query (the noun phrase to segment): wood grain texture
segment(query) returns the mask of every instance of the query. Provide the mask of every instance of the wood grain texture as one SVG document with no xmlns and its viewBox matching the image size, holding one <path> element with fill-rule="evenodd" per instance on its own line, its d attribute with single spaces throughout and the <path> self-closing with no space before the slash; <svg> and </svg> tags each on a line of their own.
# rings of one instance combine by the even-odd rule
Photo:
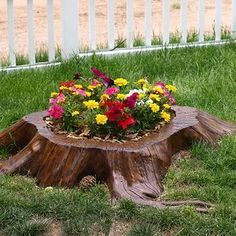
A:
<svg viewBox="0 0 236 236">
<path fill-rule="evenodd" d="M 186 203 L 200 206 L 199 211 L 203 211 L 211 205 L 200 201 L 176 202 L 169 202 L 154 201 L 163 191 L 162 179 L 166 173 L 171 163 L 172 156 L 180 151 L 189 148 L 194 141 L 201 140 L 216 146 L 218 138 L 224 135 L 232 133 L 236 130 L 236 125 L 225 122 L 197 109 L 188 107 L 179 107 L 177 106 L 173 108 L 176 112 L 176 117 L 168 124 L 160 129 L 160 133 L 153 133 L 144 137 L 137 141 L 129 141 L 125 143 L 115 143 L 107 141 L 89 140 L 79 140 L 68 138 L 64 135 L 59 135 L 55 134 L 47 128 L 43 118 L 46 112 L 37 112 L 24 117 L 24 118 L 0 134 L 0 146 L 7 146 L 14 141 L 18 149 L 13 149 L 12 154 L 8 160 L 0 161 L 0 174 L 11 174 L 16 173 L 27 174 L 36 178 L 40 186 L 52 186 L 56 185 L 70 187 L 77 186 L 80 181 L 84 176 L 91 175 L 95 176 L 97 180 L 107 184 L 113 200 L 120 198 L 127 198 L 141 204 L 159 207 L 172 206 L 178 206 Z"/>
</svg>

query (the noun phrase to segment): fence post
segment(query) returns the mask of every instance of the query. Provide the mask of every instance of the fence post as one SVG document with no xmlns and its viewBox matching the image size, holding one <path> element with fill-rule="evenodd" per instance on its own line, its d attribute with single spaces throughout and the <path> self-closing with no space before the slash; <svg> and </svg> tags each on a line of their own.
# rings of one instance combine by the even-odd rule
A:
<svg viewBox="0 0 236 236">
<path fill-rule="evenodd" d="M 9 46 L 9 57 L 10 65 L 12 66 L 16 66 L 15 46 L 15 41 L 14 24 L 14 17 L 13 4 L 13 0 L 7 0 L 7 8 L 8 26 L 8 40 Z"/>
<path fill-rule="evenodd" d="M 200 0 L 199 3 L 199 42 L 204 42 L 204 38 L 205 26 L 205 0 Z"/>
<path fill-rule="evenodd" d="M 145 46 L 151 46 L 152 30 L 152 0 L 146 0 L 145 3 Z"/>
<path fill-rule="evenodd" d="M 77 53 L 78 53 L 79 49 L 78 34 L 78 26 L 77 28 L 78 22 L 78 21 L 77 0 L 61 0 L 61 10 L 62 30 L 62 57 L 63 59 L 67 59 L 71 56 Z"/>
<path fill-rule="evenodd" d="M 187 41 L 187 10 L 188 4 L 187 0 L 181 0 L 181 18 L 180 16 L 181 20 L 180 19 L 181 23 L 181 43 L 185 44 Z"/>
<path fill-rule="evenodd" d="M 221 24 L 222 24 L 221 20 L 222 16 L 221 18 L 222 10 L 222 0 L 215 0 L 216 15 L 215 18 L 215 41 L 220 41 L 221 39 Z"/>
<path fill-rule="evenodd" d="M 170 0 L 163 0 L 163 45 L 165 45 L 169 44 L 169 23 L 170 13 L 169 15 L 170 9 Z"/>
<path fill-rule="evenodd" d="M 34 30 L 34 26 L 33 9 L 33 0 L 27 0 L 27 6 L 28 24 L 28 48 L 29 60 L 30 64 L 34 64 L 36 63 L 35 54 L 35 43 Z"/>
<path fill-rule="evenodd" d="M 53 0 L 47 0 L 47 6 L 48 28 L 48 46 L 49 62 L 53 62 L 55 59 L 55 51 L 54 34 L 54 22 L 53 24 L 54 18 L 54 13 L 53 4 Z"/>
<path fill-rule="evenodd" d="M 95 4 L 95 0 L 89 0 L 89 48 L 92 50 L 96 50 L 96 19 Z"/>
<path fill-rule="evenodd" d="M 232 33 L 232 37 L 236 38 L 234 37 L 236 37 L 236 0 L 232 0 L 232 27 L 231 31 Z"/>
<path fill-rule="evenodd" d="M 108 47 L 109 49 L 113 49 L 115 45 L 115 29 L 114 31 L 115 27 L 114 13 L 115 5 L 115 0 L 107 0 L 107 6 L 108 4 L 107 10 L 108 20 L 107 24 L 108 30 Z"/>
<path fill-rule="evenodd" d="M 127 0 L 127 17 L 126 15 L 127 23 L 127 48 L 132 48 L 133 46 L 133 16 L 134 18 L 133 11 L 133 0 Z"/>
</svg>

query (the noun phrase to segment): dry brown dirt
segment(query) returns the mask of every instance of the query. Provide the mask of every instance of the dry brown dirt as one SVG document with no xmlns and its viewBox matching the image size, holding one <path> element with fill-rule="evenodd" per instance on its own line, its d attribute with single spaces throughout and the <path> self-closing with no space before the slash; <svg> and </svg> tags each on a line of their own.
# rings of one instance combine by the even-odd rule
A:
<svg viewBox="0 0 236 236">
<path fill-rule="evenodd" d="M 15 12 L 15 23 L 16 45 L 16 53 L 26 53 L 28 45 L 27 32 L 27 25 L 26 0 L 14 0 Z M 37 48 L 47 44 L 47 29 L 46 6 L 46 0 L 34 0 L 34 13 L 35 19 L 34 23 L 35 27 L 35 38 Z M 107 0 L 96 1 L 96 21 L 97 27 L 96 32 L 98 45 L 102 45 L 106 44 L 107 30 L 106 23 L 107 9 Z M 83 47 L 87 45 L 88 39 L 88 0 L 80 0 L 78 9 L 79 19 L 79 33 L 80 45 Z M 126 0 L 116 1 L 115 24 L 116 37 L 125 37 L 126 27 Z M 7 51 L 7 25 L 6 4 L 6 0 L 0 0 L 0 56 L 6 55 Z M 134 0 L 134 31 L 135 35 L 139 34 L 144 35 L 144 0 Z M 159 35 L 161 33 L 162 19 L 162 4 L 163 0 L 153 0 L 153 31 L 155 35 Z M 170 28 L 171 32 L 175 32 L 179 29 L 180 15 L 180 9 L 179 0 L 171 0 L 170 23 Z M 194 0 L 189 0 L 188 9 L 188 29 L 193 30 L 198 28 L 198 1 Z M 215 0 L 206 0 L 206 31 L 211 31 L 214 24 L 215 12 Z M 59 0 L 54 0 L 55 9 L 54 13 L 55 35 L 56 41 L 59 46 L 61 43 L 61 37 L 60 4 Z M 231 0 L 223 0 L 223 8 L 222 25 L 230 27 L 232 11 Z"/>
</svg>

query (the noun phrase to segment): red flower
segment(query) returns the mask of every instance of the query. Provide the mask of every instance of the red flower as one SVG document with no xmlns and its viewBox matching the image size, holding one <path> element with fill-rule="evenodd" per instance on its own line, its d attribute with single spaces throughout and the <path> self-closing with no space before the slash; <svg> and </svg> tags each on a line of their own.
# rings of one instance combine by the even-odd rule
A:
<svg viewBox="0 0 236 236">
<path fill-rule="evenodd" d="M 96 68 L 92 68 L 91 70 L 94 74 L 95 76 L 101 79 L 102 79 L 103 83 L 106 87 L 110 86 L 114 84 L 114 81 L 111 79 L 106 75 L 97 69 Z"/>
<path fill-rule="evenodd" d="M 74 86 L 74 82 L 76 81 L 72 80 L 70 81 L 64 81 L 60 83 L 60 86 L 70 87 Z"/>
<path fill-rule="evenodd" d="M 123 115 L 123 119 L 117 122 L 119 126 L 120 126 L 124 129 L 126 129 L 128 126 L 133 125 L 136 123 L 135 119 L 130 115 L 126 113 Z"/>
<path fill-rule="evenodd" d="M 137 101 L 138 97 L 139 94 L 137 93 L 133 93 L 132 95 L 127 98 L 124 102 L 125 106 L 131 109 L 134 109 L 135 105 Z"/>
<path fill-rule="evenodd" d="M 124 104 L 120 102 L 116 101 L 112 102 L 114 101 L 107 101 L 104 105 L 108 107 L 108 111 L 105 113 L 108 118 L 109 121 L 116 122 L 120 119 L 124 110 Z"/>
</svg>

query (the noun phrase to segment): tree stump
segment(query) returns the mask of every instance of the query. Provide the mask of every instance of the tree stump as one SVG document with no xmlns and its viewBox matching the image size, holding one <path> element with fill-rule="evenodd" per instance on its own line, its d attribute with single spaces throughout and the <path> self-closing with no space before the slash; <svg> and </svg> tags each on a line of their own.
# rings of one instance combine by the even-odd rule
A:
<svg viewBox="0 0 236 236">
<path fill-rule="evenodd" d="M 8 160 L 4 160 L 0 161 L 0 174 L 11 174 L 15 173 L 26 174 L 35 177 L 41 186 L 64 186 L 69 187 L 78 186 L 78 184 L 83 177 L 89 175 L 95 176 L 97 180 L 106 183 L 113 199 L 122 198 L 127 198 L 132 200 L 137 203 L 159 207 L 167 205 L 176 206 L 187 203 L 199 206 L 200 211 L 212 205 L 199 201 L 163 202 L 154 200 L 163 192 L 162 179 L 171 163 L 172 156 L 180 151 L 188 148 L 195 141 L 201 140 L 209 143 L 213 145 L 217 144 L 217 140 L 223 135 L 229 134 L 236 130 L 236 125 L 222 121 L 206 113 L 193 108 L 177 106 L 173 108 L 176 112 L 176 117 L 168 124 L 162 127 L 158 133 L 151 133 L 147 136 L 143 137 L 137 141 L 129 141 L 125 143 L 117 143 L 106 141 L 100 141 L 91 139 L 79 140 L 68 138 L 64 135 L 55 134 L 47 128 L 43 118 L 47 114 L 44 112 L 37 112 L 26 116 L 16 123 L 0 134 L 0 146 L 5 147 L 14 144 L 11 149 L 11 155 Z"/>
</svg>

